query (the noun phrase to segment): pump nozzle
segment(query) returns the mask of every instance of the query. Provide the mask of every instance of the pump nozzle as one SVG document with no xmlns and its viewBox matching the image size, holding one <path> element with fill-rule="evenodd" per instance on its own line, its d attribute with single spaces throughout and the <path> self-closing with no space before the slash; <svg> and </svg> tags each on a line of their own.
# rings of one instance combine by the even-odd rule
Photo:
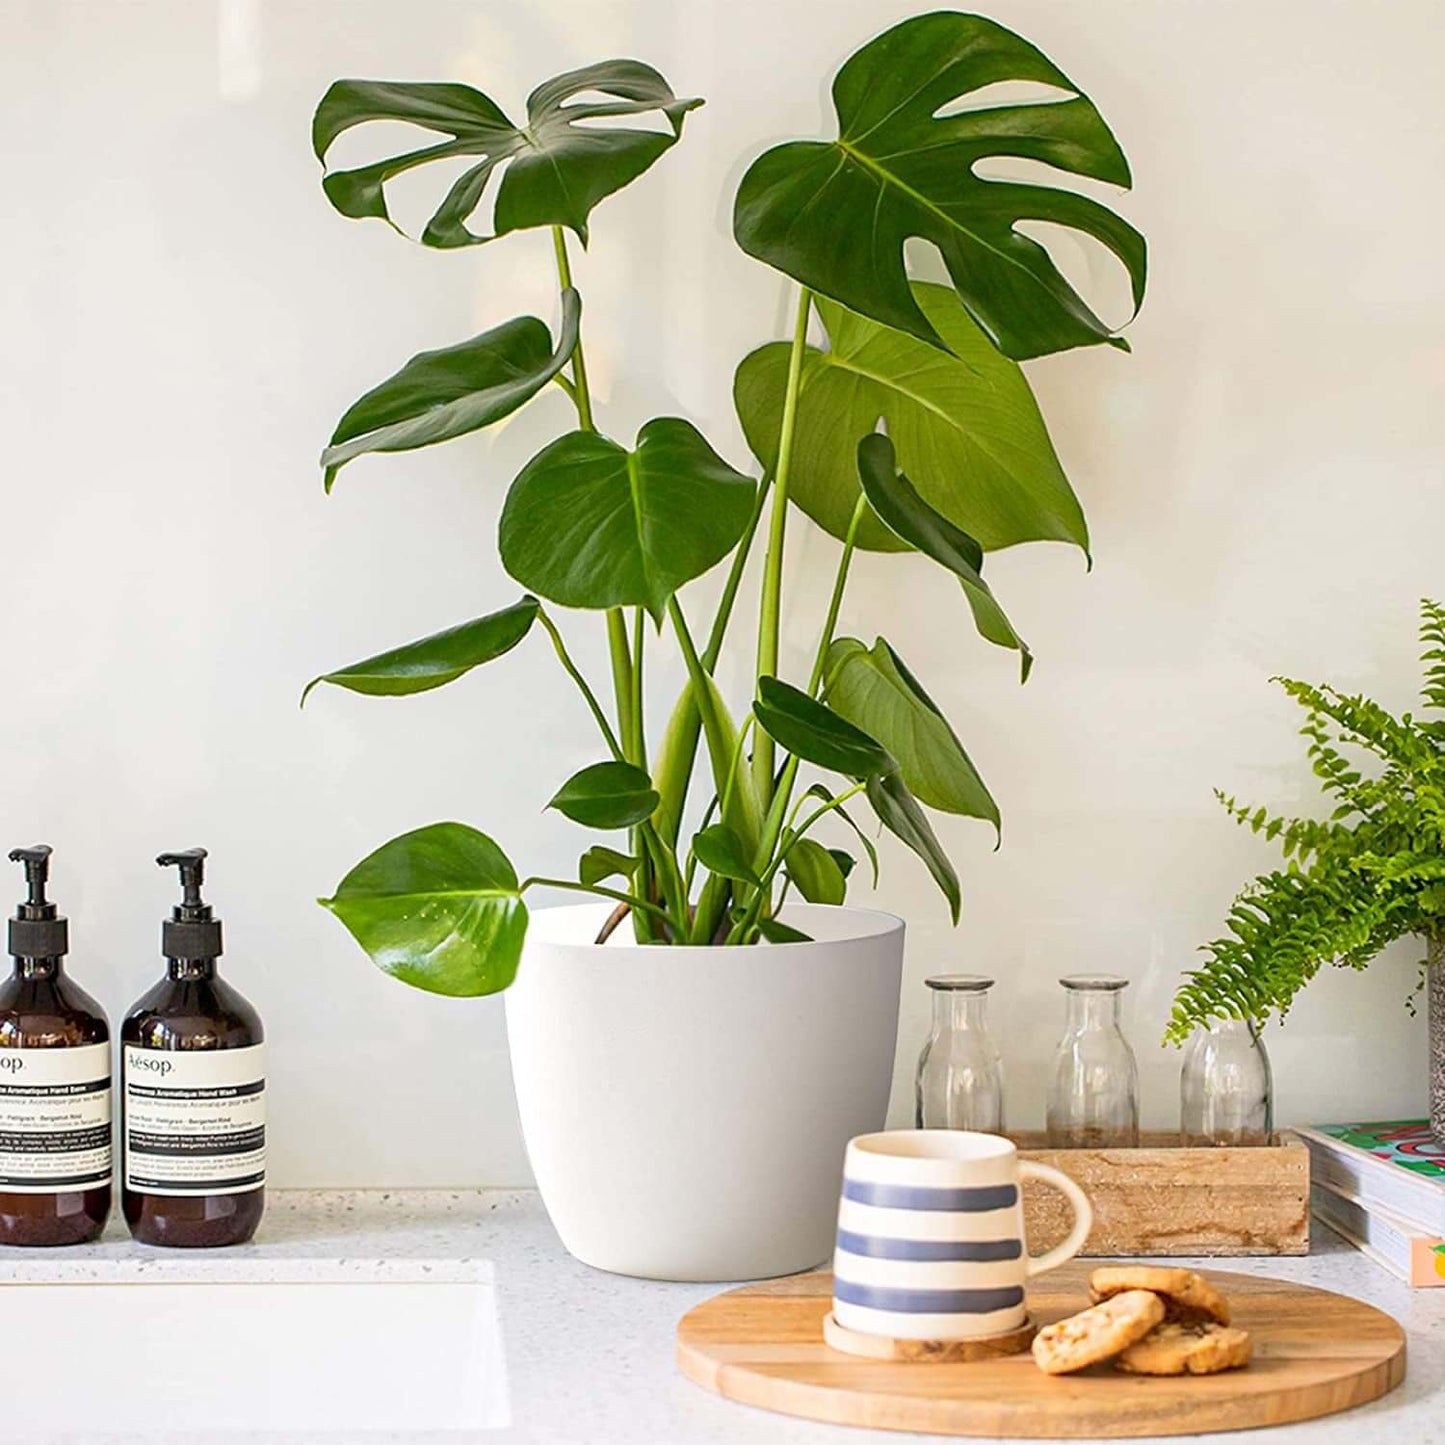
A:
<svg viewBox="0 0 1445 1445">
<path fill-rule="evenodd" d="M 217 958 L 222 952 L 221 923 L 213 918 L 212 907 L 201 898 L 201 889 L 204 878 L 204 860 L 209 856 L 205 848 L 193 848 L 187 850 L 163 853 L 156 858 L 158 866 L 179 868 L 183 892 L 182 901 L 173 908 L 172 917 L 162 924 L 162 949 L 166 958 L 196 960 Z"/>
<path fill-rule="evenodd" d="M 203 908 L 207 908 L 204 916 L 209 917 L 209 909 L 202 901 L 200 891 L 204 878 L 204 861 L 208 855 L 205 848 L 194 848 L 185 851 L 163 853 L 156 858 L 157 864 L 164 867 L 178 866 L 183 889 L 183 901 L 176 914 L 177 918 L 192 916 L 189 910 Z M 183 915 L 179 909 L 188 910 Z"/>
<path fill-rule="evenodd" d="M 53 851 L 49 845 L 39 844 L 29 848 L 15 848 L 9 854 L 9 861 L 23 863 L 29 892 L 29 897 L 24 907 L 28 909 L 44 909 L 49 911 L 42 913 L 26 913 L 26 917 L 51 918 L 55 917 L 55 907 L 45 896 L 49 867 L 49 859 Z"/>
<path fill-rule="evenodd" d="M 8 855 L 10 860 L 24 865 L 28 894 L 27 900 L 19 904 L 9 926 L 9 951 L 13 957 L 45 958 L 63 956 L 68 950 L 68 928 L 66 920 L 58 916 L 56 905 L 45 896 L 52 850 L 49 845 L 39 844 L 32 847 L 14 849 Z"/>
</svg>

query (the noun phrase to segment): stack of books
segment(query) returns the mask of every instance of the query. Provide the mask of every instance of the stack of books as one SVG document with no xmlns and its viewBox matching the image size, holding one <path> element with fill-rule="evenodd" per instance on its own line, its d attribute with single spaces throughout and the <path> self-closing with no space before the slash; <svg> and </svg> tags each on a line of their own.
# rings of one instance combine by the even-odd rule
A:
<svg viewBox="0 0 1445 1445">
<path fill-rule="evenodd" d="M 1376 1123 L 1303 1127 L 1293 1130 L 1310 1149 L 1312 1210 L 1315 1215 L 1381 1265 L 1415 1287 L 1445 1286 L 1445 1146 L 1435 1139 L 1426 1121 L 1413 1120 Z"/>
</svg>

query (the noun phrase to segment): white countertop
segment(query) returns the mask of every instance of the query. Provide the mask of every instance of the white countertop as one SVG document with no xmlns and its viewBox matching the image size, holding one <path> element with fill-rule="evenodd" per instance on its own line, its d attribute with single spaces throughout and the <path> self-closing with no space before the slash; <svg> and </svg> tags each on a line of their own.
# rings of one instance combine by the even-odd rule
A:
<svg viewBox="0 0 1445 1445">
<path fill-rule="evenodd" d="M 521 1191 L 271 1193 L 258 1242 L 222 1252 L 159 1251 L 134 1245 L 114 1226 L 101 1244 L 63 1251 L 10 1251 L 0 1258 L 0 1280 L 88 1281 L 265 1278 L 336 1280 L 474 1279 L 496 1273 L 513 1426 L 479 1433 L 367 1434 L 366 1442 L 415 1445 L 723 1445 L 846 1445 L 854 1439 L 903 1442 L 941 1439 L 827 1426 L 751 1409 L 718 1398 L 681 1378 L 673 1363 L 675 1325 L 682 1312 L 723 1287 L 630 1280 L 592 1270 L 565 1254 L 534 1193 Z M 1318 1285 L 1363 1299 L 1391 1313 L 1409 1332 L 1407 1381 L 1379 1402 L 1320 1421 L 1248 1433 L 1248 1439 L 1314 1445 L 1353 1445 L 1383 1431 L 1410 1445 L 1445 1445 L 1445 1289 L 1412 1291 L 1318 1224 L 1311 1257 L 1212 1261 L 1220 1267 Z M 229 1432 L 214 1437 L 231 1445 L 264 1440 L 269 1445 L 335 1445 L 342 1436 L 252 1435 Z M 109 1438 L 134 1444 L 137 1436 L 55 1435 L 42 1438 L 70 1445 L 100 1445 Z M 1241 1441 L 1242 1435 L 1190 1436 L 1197 1441 Z M 155 1445 L 171 1445 L 167 1436 L 147 1435 Z"/>
</svg>

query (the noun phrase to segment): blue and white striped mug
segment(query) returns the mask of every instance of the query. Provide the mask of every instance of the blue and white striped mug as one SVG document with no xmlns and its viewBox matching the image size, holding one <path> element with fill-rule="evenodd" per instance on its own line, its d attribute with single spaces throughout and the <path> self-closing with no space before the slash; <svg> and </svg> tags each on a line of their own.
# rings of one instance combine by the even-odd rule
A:
<svg viewBox="0 0 1445 1445">
<path fill-rule="evenodd" d="M 1025 1280 L 1067 1262 L 1081 1250 L 1093 1222 L 1089 1201 L 1077 1184 L 1055 1168 L 1019 1159 L 1015 1144 L 1000 1136 L 975 1132 L 932 1129 L 890 1131 L 857 1137 L 847 1145 L 834 1265 L 834 1319 L 845 1329 L 864 1334 L 903 1339 L 950 1340 L 988 1337 L 1020 1329 L 1026 1321 Z M 1027 1253 L 1020 1186 L 1023 1179 L 1036 1179 L 1064 1193 L 1075 1217 L 1067 1239 L 1038 1257 Z"/>
</svg>

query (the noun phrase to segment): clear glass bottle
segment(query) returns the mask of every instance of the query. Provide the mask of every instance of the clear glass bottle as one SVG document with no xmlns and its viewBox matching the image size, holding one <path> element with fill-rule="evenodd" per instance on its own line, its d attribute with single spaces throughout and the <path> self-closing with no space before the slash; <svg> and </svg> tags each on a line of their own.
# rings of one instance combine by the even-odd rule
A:
<svg viewBox="0 0 1445 1445">
<path fill-rule="evenodd" d="M 916 1125 L 921 1128 L 946 1128 L 998 1133 L 1004 1129 L 1003 1075 L 1001 1057 L 985 1022 L 987 995 L 994 981 L 978 975 L 940 975 L 925 980 L 933 996 L 932 1029 L 919 1057 L 916 1078 Z"/>
<path fill-rule="evenodd" d="M 1059 980 L 1067 996 L 1066 1028 L 1056 1054 L 1047 1107 L 1047 1133 L 1051 1148 L 1133 1147 L 1139 1143 L 1137 1062 L 1120 1026 L 1120 999 L 1128 980 L 1107 974 L 1072 975 Z"/>
<path fill-rule="evenodd" d="M 1181 1077 L 1181 1138 L 1186 1145 L 1265 1146 L 1273 1136 L 1273 1088 L 1270 1061 L 1258 1031 L 1251 1022 L 1237 1019 L 1213 1020 L 1207 1029 L 1195 1031 L 1187 1046 Z"/>
</svg>

